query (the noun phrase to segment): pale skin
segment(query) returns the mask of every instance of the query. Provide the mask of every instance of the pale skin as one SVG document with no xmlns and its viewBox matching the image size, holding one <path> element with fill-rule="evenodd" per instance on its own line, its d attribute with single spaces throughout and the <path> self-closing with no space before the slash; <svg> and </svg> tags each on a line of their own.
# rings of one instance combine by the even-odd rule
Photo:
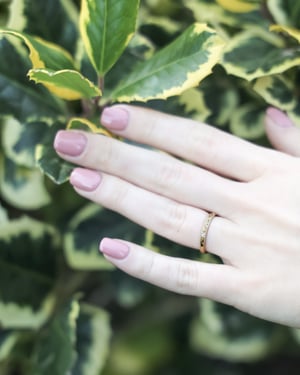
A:
<svg viewBox="0 0 300 375">
<path fill-rule="evenodd" d="M 118 212 L 133 221 L 172 241 L 199 251 L 200 231 L 208 212 L 216 213 L 207 234 L 206 250 L 222 259 L 224 264 L 214 264 L 166 256 L 120 239 L 103 239 L 99 247 L 105 257 L 124 272 L 158 286 L 179 293 L 207 298 L 230 305 L 260 318 L 294 327 L 300 327 L 300 130 L 281 112 L 273 108 L 268 110 L 266 116 L 266 132 L 276 150 L 264 148 L 245 141 L 207 125 L 146 109 L 122 105 L 117 105 L 105 110 L 102 116 L 102 123 L 115 134 L 141 144 L 151 146 L 146 148 L 127 144 L 118 140 L 100 135 L 74 131 L 58 132 L 54 146 L 61 157 L 78 165 L 71 175 L 70 181 L 78 194 L 92 201 Z"/>
</svg>

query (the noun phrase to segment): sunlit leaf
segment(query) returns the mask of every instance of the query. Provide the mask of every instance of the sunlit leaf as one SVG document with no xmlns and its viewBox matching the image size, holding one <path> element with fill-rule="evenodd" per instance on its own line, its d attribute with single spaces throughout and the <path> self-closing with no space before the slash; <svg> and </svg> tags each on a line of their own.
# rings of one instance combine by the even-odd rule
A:
<svg viewBox="0 0 300 375">
<path fill-rule="evenodd" d="M 139 4 L 139 0 L 81 0 L 80 29 L 83 41 L 88 55 L 97 72 L 102 76 L 111 68 L 118 59 L 131 39 L 135 31 Z"/>
<path fill-rule="evenodd" d="M 80 73 L 76 71 L 72 70 L 61 70 L 55 71 L 44 69 L 31 69 L 28 74 L 29 78 L 37 83 L 43 84 L 50 92 L 59 97 L 66 100 L 78 100 L 84 98 L 90 98 L 97 97 L 102 95 L 101 90 L 97 87 Z"/>
<path fill-rule="evenodd" d="M 201 80 L 208 76 L 212 72 L 212 68 L 219 62 L 224 45 L 223 40 L 217 35 L 215 31 L 204 24 L 194 24 L 187 29 L 183 34 L 172 43 L 157 53 L 149 60 L 139 65 L 119 86 L 112 95 L 115 100 L 124 102 L 128 102 L 136 100 L 144 102 L 151 99 L 165 99 L 171 96 L 178 95 L 190 88 L 197 86 Z"/>
</svg>

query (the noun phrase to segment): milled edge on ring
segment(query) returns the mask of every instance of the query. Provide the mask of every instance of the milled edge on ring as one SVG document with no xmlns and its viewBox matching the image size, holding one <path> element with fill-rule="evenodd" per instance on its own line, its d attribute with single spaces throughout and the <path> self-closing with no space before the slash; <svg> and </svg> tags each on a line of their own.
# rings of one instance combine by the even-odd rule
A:
<svg viewBox="0 0 300 375">
<path fill-rule="evenodd" d="M 212 212 L 210 214 L 209 212 L 203 224 L 201 229 L 200 240 L 200 252 L 203 254 L 207 253 L 206 252 L 206 240 L 209 228 L 212 221 L 215 218 L 216 214 L 217 213 Z"/>
</svg>

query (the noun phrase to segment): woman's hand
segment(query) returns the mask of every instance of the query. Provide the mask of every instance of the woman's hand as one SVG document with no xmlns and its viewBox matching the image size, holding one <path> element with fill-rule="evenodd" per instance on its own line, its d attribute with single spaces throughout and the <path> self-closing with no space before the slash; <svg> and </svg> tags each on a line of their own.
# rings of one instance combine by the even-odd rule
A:
<svg viewBox="0 0 300 375">
<path fill-rule="evenodd" d="M 300 132 L 284 114 L 273 108 L 267 111 L 266 128 L 272 142 L 277 148 L 290 154 L 257 146 L 204 124 L 144 109 L 121 105 L 104 110 L 102 117 L 102 124 L 116 134 L 135 142 L 144 144 L 165 152 L 138 147 L 108 137 L 73 131 L 62 131 L 57 134 L 55 147 L 60 156 L 81 166 L 73 171 L 70 181 L 81 196 L 118 212 L 139 224 L 173 241 L 199 251 L 200 231 L 209 211 L 218 214 L 212 221 L 207 234 L 206 250 L 222 258 L 224 264 L 211 264 L 170 257 L 158 254 L 132 243 L 114 239 L 104 239 L 101 243 L 101 250 L 113 264 L 129 274 L 175 292 L 209 298 L 227 304 L 259 317 L 299 328 L 300 326 Z"/>
</svg>

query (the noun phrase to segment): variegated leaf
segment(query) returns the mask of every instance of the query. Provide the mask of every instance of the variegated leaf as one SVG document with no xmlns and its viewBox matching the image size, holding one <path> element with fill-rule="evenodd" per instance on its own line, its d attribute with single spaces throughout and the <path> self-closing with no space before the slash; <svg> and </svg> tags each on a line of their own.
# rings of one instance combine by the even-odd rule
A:
<svg viewBox="0 0 300 375">
<path fill-rule="evenodd" d="M 143 241 L 145 233 L 143 229 L 117 214 L 98 206 L 94 204 L 89 204 L 76 214 L 71 221 L 64 239 L 64 246 L 66 258 L 68 263 L 73 269 L 84 270 L 109 270 L 113 268 L 111 264 L 99 252 L 99 243 L 102 238 L 106 236 L 110 236 L 114 238 L 122 238 L 126 240 L 138 242 Z"/>
<path fill-rule="evenodd" d="M 70 374 L 73 375 L 99 375 L 103 369 L 109 352 L 111 335 L 110 319 L 106 311 L 91 305 L 85 304 L 80 304 L 80 314 L 77 323 L 76 347 L 78 355 L 77 356 L 77 360 Z"/>
<path fill-rule="evenodd" d="M 280 40 L 272 39 L 272 35 L 268 36 L 262 33 L 258 33 L 251 31 L 246 31 L 246 32 L 239 34 L 228 43 L 225 50 L 222 64 L 228 73 L 240 77 L 244 78 L 250 81 L 256 78 L 276 74 L 282 73 L 293 67 L 300 65 L 300 50 L 297 48 L 290 48 L 286 49 L 283 44 L 280 44 Z"/>
<path fill-rule="evenodd" d="M 25 210 L 35 210 L 45 206 L 50 203 L 51 199 L 49 194 L 46 189 L 43 176 L 38 169 L 31 169 L 18 166 L 9 159 L 3 156 L 0 160 L 0 188 L 1 194 L 4 200 L 14 207 Z"/>
<path fill-rule="evenodd" d="M 65 50 L 57 45 L 42 39 L 38 37 L 34 37 L 27 34 L 23 32 L 19 32 L 12 30 L 0 29 L 0 35 L 12 36 L 16 37 L 25 43 L 28 48 L 30 53 L 29 55 L 32 65 L 33 69 L 40 69 L 45 68 L 55 70 L 70 69 L 74 69 L 74 62 L 72 56 Z"/>
<path fill-rule="evenodd" d="M 195 86 L 212 72 L 212 68 L 219 62 L 224 45 L 224 41 L 217 35 L 215 31 L 204 24 L 200 24 L 196 23 L 191 26 L 178 38 L 172 43 L 157 53 L 149 60 L 141 64 L 128 76 L 112 94 L 113 98 L 117 101 L 123 102 L 138 101 L 147 101 L 151 99 L 163 99 L 180 94 L 186 90 Z"/>
<path fill-rule="evenodd" d="M 135 31 L 139 4 L 139 0 L 105 0 L 81 0 L 80 25 L 80 30 L 86 51 L 93 65 L 100 76 L 103 76 L 116 62 L 128 44 Z"/>
<path fill-rule="evenodd" d="M 0 228 L 0 257 L 1 261 L 0 282 L 1 286 L 0 297 L 0 322 L 2 327 L 9 328 L 38 328 L 48 319 L 54 307 L 55 301 L 54 288 L 57 275 L 56 252 L 58 244 L 58 239 L 57 234 L 53 228 L 40 222 L 31 219 L 27 217 L 22 218 L 3 223 Z"/>
<path fill-rule="evenodd" d="M 286 339 L 287 335 L 287 330 L 283 327 L 268 323 L 246 314 L 244 314 L 230 307 L 203 298 L 199 303 L 201 308 L 199 316 L 192 322 L 190 331 L 192 347 L 196 350 L 209 356 L 233 362 L 249 362 L 258 361 L 275 352 Z"/>
<path fill-rule="evenodd" d="M 40 83 L 44 85 L 51 93 L 61 98 L 66 100 L 70 100 L 89 99 L 94 97 L 98 97 L 102 95 L 101 90 L 97 87 L 90 81 L 77 71 L 71 70 L 61 70 L 55 71 L 47 69 L 31 69 L 28 74 L 29 78 L 36 83 Z"/>
</svg>

